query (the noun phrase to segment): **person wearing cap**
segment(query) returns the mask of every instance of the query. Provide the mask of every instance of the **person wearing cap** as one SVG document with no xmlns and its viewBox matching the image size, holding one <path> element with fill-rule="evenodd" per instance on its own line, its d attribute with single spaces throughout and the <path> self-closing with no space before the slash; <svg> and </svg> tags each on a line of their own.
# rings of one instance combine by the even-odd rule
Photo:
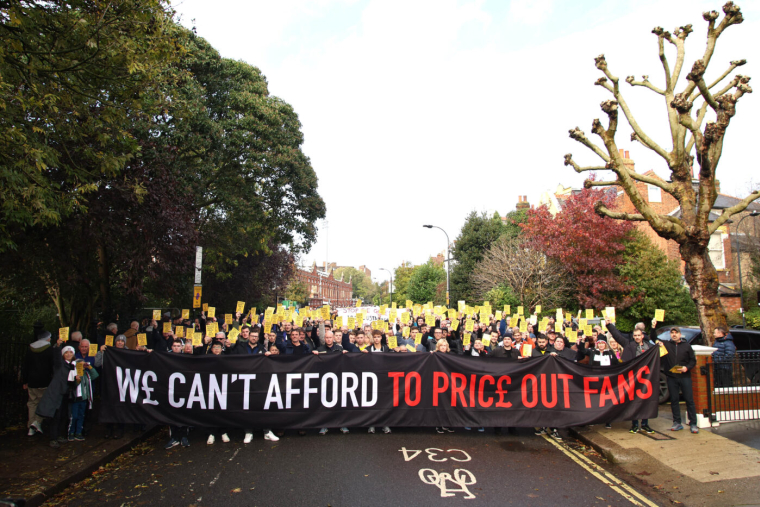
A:
<svg viewBox="0 0 760 507">
<path fill-rule="evenodd" d="M 674 326 L 670 330 L 670 340 L 666 341 L 659 340 L 655 327 L 657 321 L 653 320 L 650 339 L 655 343 L 666 350 L 667 354 L 661 357 L 661 364 L 662 370 L 665 375 L 670 395 L 673 420 L 671 431 L 679 431 L 683 429 L 680 408 L 680 397 L 683 396 L 686 405 L 690 429 L 693 434 L 699 433 L 697 422 L 690 370 L 696 366 L 696 358 L 691 345 L 682 339 L 680 328 Z"/>
<path fill-rule="evenodd" d="M 50 447 L 59 448 L 61 443 L 68 442 L 68 439 L 64 436 L 67 432 L 69 417 L 69 400 L 74 386 L 77 380 L 74 358 L 74 348 L 70 346 L 65 346 L 60 350 L 57 345 L 53 351 L 58 352 L 54 356 L 54 371 L 51 382 L 45 391 L 36 409 L 36 415 L 52 418 L 52 422 L 50 426 Z M 59 339 L 58 344 L 62 345 L 63 341 Z"/>
<path fill-rule="evenodd" d="M 35 341 L 31 343 L 27 351 L 21 373 L 23 388 L 28 394 L 28 420 L 27 424 L 28 435 L 32 436 L 36 433 L 42 434 L 42 420 L 36 413 L 37 407 L 45 391 L 52 380 L 54 369 L 54 361 L 56 352 L 50 342 L 52 333 L 41 329 Z"/>
</svg>

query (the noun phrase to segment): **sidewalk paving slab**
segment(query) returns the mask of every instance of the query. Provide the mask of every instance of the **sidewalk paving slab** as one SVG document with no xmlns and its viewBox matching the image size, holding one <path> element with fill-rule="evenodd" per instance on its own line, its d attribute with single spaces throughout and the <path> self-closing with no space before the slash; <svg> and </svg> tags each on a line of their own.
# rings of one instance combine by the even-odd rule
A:
<svg viewBox="0 0 760 507">
<path fill-rule="evenodd" d="M 59 449 L 50 448 L 47 435 L 27 436 L 25 427 L 11 427 L 0 431 L 0 498 L 26 499 L 26 506 L 37 506 L 75 482 L 83 479 L 152 434 L 156 428 L 138 432 L 126 431 L 122 439 L 104 439 L 104 426 L 96 425 L 84 442 L 70 442 L 61 444 Z"/>
<path fill-rule="evenodd" d="M 688 427 L 678 432 L 669 431 L 673 421 L 667 404 L 664 411 L 661 407 L 660 418 L 650 420 L 650 425 L 657 433 L 654 439 L 642 433 L 634 434 L 629 433 L 630 423 L 626 421 L 615 422 L 610 430 L 601 425 L 569 429 L 572 435 L 593 448 L 618 467 L 632 476 L 642 485 L 656 489 L 670 497 L 674 503 L 679 502 L 689 505 L 719 506 L 734 505 L 760 505 L 760 450 L 745 445 L 722 436 L 710 429 L 702 429 L 699 434 L 691 434 Z"/>
</svg>

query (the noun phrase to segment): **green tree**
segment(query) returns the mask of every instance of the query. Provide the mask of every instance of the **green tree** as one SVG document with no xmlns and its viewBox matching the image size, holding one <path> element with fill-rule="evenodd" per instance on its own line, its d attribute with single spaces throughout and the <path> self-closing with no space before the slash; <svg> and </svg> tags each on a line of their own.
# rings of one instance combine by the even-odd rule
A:
<svg viewBox="0 0 760 507">
<path fill-rule="evenodd" d="M 474 301 L 475 293 L 470 280 L 470 274 L 494 241 L 506 233 L 506 229 L 497 213 L 492 217 L 472 211 L 468 216 L 456 240 L 451 253 L 455 261 L 451 270 L 451 301 L 463 300 Z"/>
<path fill-rule="evenodd" d="M 501 284 L 503 285 L 496 286 L 486 293 L 484 301 L 489 301 L 493 308 L 501 309 L 505 305 L 509 305 L 515 308 L 521 304 L 521 302 L 515 294 L 510 286 L 506 284 Z"/>
<path fill-rule="evenodd" d="M 410 299 L 408 292 L 409 282 L 416 268 L 412 264 L 411 262 L 406 262 L 394 269 L 394 290 L 393 299 L 399 306 L 404 307 L 406 300 Z"/>
<path fill-rule="evenodd" d="M 165 67 L 176 61 L 182 51 L 168 3 L 161 0 L 126 0 L 106 3 L 81 0 L 20 1 L 12 0 L 0 4 L 0 179 L 0 251 L 16 248 L 14 236 L 32 226 L 51 226 L 59 224 L 70 214 L 88 210 L 88 198 L 109 178 L 115 177 L 139 151 L 141 145 L 128 127 L 131 119 L 159 114 L 165 102 L 162 86 Z"/>
<path fill-rule="evenodd" d="M 430 258 L 426 263 L 416 267 L 409 281 L 407 291 L 410 300 L 418 304 L 422 304 L 432 301 L 437 305 L 445 304 L 445 286 L 446 275 L 445 270 L 442 265 L 437 264 Z M 440 291 L 442 284 L 444 287 L 443 291 Z"/>
<path fill-rule="evenodd" d="M 691 298 L 688 290 L 684 285 L 677 261 L 671 260 L 645 236 L 638 231 L 634 231 L 626 245 L 624 253 L 624 262 L 618 269 L 620 276 L 625 277 L 633 288 L 630 294 L 632 300 L 636 301 L 633 305 L 623 311 L 617 313 L 619 328 L 628 331 L 632 330 L 635 323 L 641 321 L 649 323 L 653 317 L 656 309 L 665 309 L 665 324 L 694 325 L 699 322 L 695 304 Z"/>
</svg>

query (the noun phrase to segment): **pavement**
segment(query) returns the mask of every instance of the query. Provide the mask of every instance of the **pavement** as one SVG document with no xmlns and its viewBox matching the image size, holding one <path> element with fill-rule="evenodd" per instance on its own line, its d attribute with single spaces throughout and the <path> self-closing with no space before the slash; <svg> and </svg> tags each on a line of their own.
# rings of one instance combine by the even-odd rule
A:
<svg viewBox="0 0 760 507">
<path fill-rule="evenodd" d="M 127 431 L 122 439 L 117 440 L 104 438 L 104 427 L 97 424 L 83 442 L 69 442 L 56 449 L 50 447 L 47 435 L 27 436 L 27 429 L 23 426 L 5 428 L 0 433 L 0 498 L 25 498 L 28 506 L 36 506 L 75 483 L 89 476 L 152 434 L 154 430 L 135 432 Z"/>
<path fill-rule="evenodd" d="M 607 464 L 588 448 L 575 449 L 562 442 L 534 435 L 529 429 L 498 435 L 490 428 L 484 433 L 457 428 L 454 433 L 438 434 L 431 428 L 395 428 L 391 434 L 367 434 L 366 428 L 352 428 L 348 435 L 333 429 L 322 437 L 311 431 L 303 437 L 290 430 L 277 442 L 266 441 L 258 431 L 250 444 L 242 444 L 242 431 L 230 432 L 231 442 L 207 445 L 202 431 L 193 431 L 190 447 L 165 450 L 163 446 L 168 436 L 164 429 L 139 446 L 141 451 L 130 453 L 120 463 L 74 485 L 50 500 L 44 505 L 111 506 L 160 505 L 209 506 L 267 506 L 271 505 L 306 506 L 421 506 L 460 505 L 599 506 L 666 505 L 654 490 L 642 495 L 604 469 Z"/>
<path fill-rule="evenodd" d="M 591 446 L 616 466 L 620 476 L 628 480 L 639 481 L 642 487 L 650 487 L 659 491 L 675 502 L 698 506 L 760 505 L 760 452 L 757 445 L 760 435 L 758 422 L 722 424 L 718 428 L 702 429 L 699 434 L 692 434 L 687 429 L 676 432 L 669 431 L 673 422 L 670 408 L 667 404 L 661 406 L 659 417 L 648 422 L 656 432 L 652 437 L 642 433 L 636 434 L 629 433 L 630 423 L 617 421 L 609 431 L 602 425 L 571 429 L 570 433 L 583 442 Z M 684 408 L 682 418 L 687 420 Z"/>
</svg>

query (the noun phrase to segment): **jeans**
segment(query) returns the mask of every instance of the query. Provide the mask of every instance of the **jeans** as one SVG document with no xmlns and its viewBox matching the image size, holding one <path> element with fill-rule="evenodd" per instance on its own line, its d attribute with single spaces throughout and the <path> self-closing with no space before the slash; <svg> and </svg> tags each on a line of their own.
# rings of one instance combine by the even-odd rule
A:
<svg viewBox="0 0 760 507">
<path fill-rule="evenodd" d="M 683 396 L 686 403 L 687 412 L 689 419 L 689 425 L 696 425 L 697 423 L 695 404 L 693 398 L 692 381 L 690 376 L 680 377 L 678 378 L 667 376 L 667 385 L 669 390 L 671 401 L 671 407 L 674 423 L 682 423 L 681 419 L 679 391 Z"/>
<path fill-rule="evenodd" d="M 71 402 L 69 406 L 71 415 L 68 433 L 70 435 L 82 434 L 82 431 L 87 403 L 86 401 L 77 401 L 75 402 Z"/>
</svg>

